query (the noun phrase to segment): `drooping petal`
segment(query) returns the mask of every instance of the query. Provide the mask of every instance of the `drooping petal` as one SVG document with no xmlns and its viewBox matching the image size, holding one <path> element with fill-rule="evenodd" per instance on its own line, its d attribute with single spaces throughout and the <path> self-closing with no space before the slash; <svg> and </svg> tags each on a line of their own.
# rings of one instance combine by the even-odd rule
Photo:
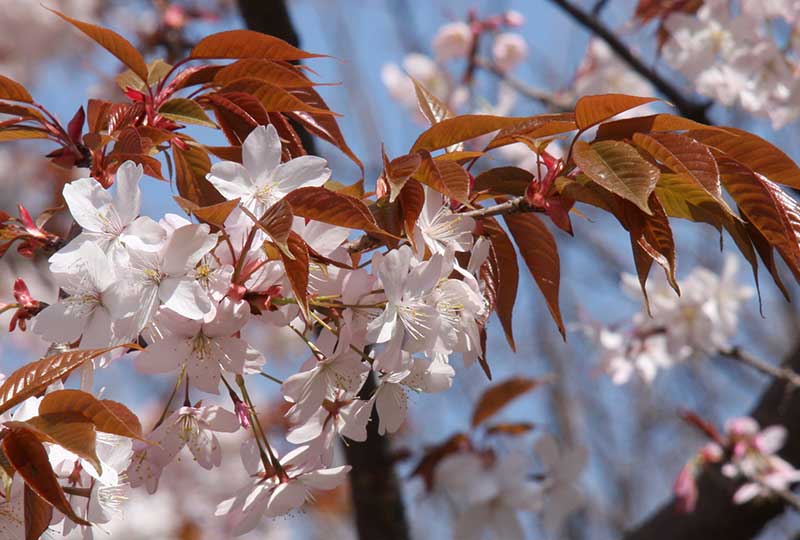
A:
<svg viewBox="0 0 800 540">
<path fill-rule="evenodd" d="M 143 168 L 141 164 L 137 164 L 132 161 L 125 161 L 118 169 L 116 175 L 116 194 L 114 201 L 117 213 L 122 223 L 126 225 L 132 222 L 139 214 L 141 206 L 141 191 L 139 185 L 140 180 L 143 174 Z"/>
<path fill-rule="evenodd" d="M 255 181 L 256 186 L 262 184 L 268 177 L 280 164 L 282 148 L 279 136 L 274 126 L 270 124 L 265 126 L 257 126 L 246 138 L 242 146 L 242 156 L 243 166 Z"/>
<path fill-rule="evenodd" d="M 238 198 L 245 198 L 253 192 L 253 183 L 250 175 L 243 165 L 235 162 L 227 161 L 214 163 L 206 177 L 209 182 L 228 200 L 232 200 Z"/>
<path fill-rule="evenodd" d="M 191 347 L 187 339 L 177 337 L 167 337 L 167 338 L 151 343 L 141 352 L 138 355 L 135 361 L 136 368 L 143 373 L 164 373 L 177 370 L 187 359 L 191 353 Z"/>
<path fill-rule="evenodd" d="M 106 190 L 93 178 L 81 178 L 65 185 L 63 191 L 63 195 L 73 217 L 77 223 L 87 230 L 97 232 L 103 231 L 106 224 L 101 218 L 112 204 L 111 194 Z"/>
<path fill-rule="evenodd" d="M 164 306 L 187 318 L 194 319 L 202 319 L 206 314 L 210 312 L 213 306 L 206 292 L 198 282 L 192 279 L 171 277 L 163 280 L 159 286 L 158 291 L 158 297 L 164 302 Z"/>
<path fill-rule="evenodd" d="M 201 259 L 205 255 L 216 245 L 217 236 L 209 234 L 210 229 L 207 224 L 196 225 L 191 224 L 176 229 L 170 237 L 163 249 L 163 262 L 162 269 L 166 274 L 174 276 L 181 276 L 186 274 L 187 270 L 194 268 Z"/>
</svg>

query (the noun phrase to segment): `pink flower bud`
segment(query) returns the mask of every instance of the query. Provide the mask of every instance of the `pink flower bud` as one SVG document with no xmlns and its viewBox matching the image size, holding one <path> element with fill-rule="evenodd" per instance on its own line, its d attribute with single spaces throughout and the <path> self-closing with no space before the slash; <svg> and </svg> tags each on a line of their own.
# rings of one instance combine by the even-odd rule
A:
<svg viewBox="0 0 800 540">
<path fill-rule="evenodd" d="M 514 10 L 510 10 L 505 13 L 504 20 L 505 18 L 505 24 L 510 27 L 518 27 L 522 26 L 525 22 L 525 18 L 522 14 Z"/>
<path fill-rule="evenodd" d="M 673 488 L 673 492 L 676 500 L 676 510 L 681 513 L 689 513 L 693 512 L 696 506 L 698 496 L 698 492 L 695 477 L 695 468 L 694 464 L 690 462 L 683 467 L 676 478 Z"/>
</svg>

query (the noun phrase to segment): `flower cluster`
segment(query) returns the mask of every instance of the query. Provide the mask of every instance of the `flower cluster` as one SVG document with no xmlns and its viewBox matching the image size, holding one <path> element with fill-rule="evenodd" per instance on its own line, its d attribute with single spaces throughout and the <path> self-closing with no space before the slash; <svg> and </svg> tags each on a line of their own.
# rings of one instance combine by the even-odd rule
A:
<svg viewBox="0 0 800 540">
<path fill-rule="evenodd" d="M 800 19 L 800 8 L 793 0 L 780 0 L 765 2 L 761 0 L 742 0 L 738 10 L 727 0 L 708 0 L 694 13 L 674 12 L 664 20 L 664 28 L 669 36 L 663 48 L 663 56 L 669 65 L 682 73 L 698 92 L 711 98 L 726 106 L 739 106 L 745 110 L 769 118 L 776 129 L 788 124 L 799 116 L 798 97 L 800 90 L 800 50 L 795 29 Z"/>
<path fill-rule="evenodd" d="M 227 200 L 238 202 L 218 231 L 171 213 L 157 221 L 140 215 L 142 166 L 127 162 L 119 167 L 113 188 L 107 191 L 94 178 L 82 178 L 64 186 L 64 199 L 82 232 L 49 259 L 50 269 L 61 290 L 61 300 L 42 309 L 34 319 L 33 330 L 47 341 L 85 349 L 97 349 L 137 341 L 146 347 L 129 355 L 142 373 L 174 373 L 187 396 L 182 407 L 166 411 L 145 442 L 126 443 L 126 453 L 109 456 L 118 475 L 108 485 L 117 489 L 121 472 L 131 487 L 156 492 L 162 472 L 187 448 L 199 466 L 208 469 L 220 466 L 222 458 L 218 437 L 247 427 L 254 433 L 242 450 L 243 465 L 254 481 L 221 505 L 217 511 L 238 535 L 253 529 L 262 516 L 279 516 L 303 505 L 313 489 L 331 489 L 342 482 L 349 467 L 337 464 L 334 449 L 340 436 L 363 442 L 373 409 L 377 412 L 380 433 L 396 432 L 405 421 L 409 392 L 442 392 L 450 387 L 455 373 L 449 358 L 458 353 L 468 365 L 482 355 L 481 336 L 489 311 L 480 270 L 490 252 L 487 240 L 474 236 L 475 222 L 454 212 L 444 196 L 426 188 L 424 204 L 409 243 L 373 256 L 367 268 L 354 268 L 346 247 L 351 231 L 342 227 L 290 217 L 288 236 L 299 235 L 322 262 L 310 267 L 307 306 L 293 293 L 290 246 L 259 217 L 279 213 L 284 197 L 299 189 L 320 188 L 331 176 L 324 159 L 308 155 L 281 162 L 281 139 L 272 124 L 254 129 L 243 144 L 243 162 L 217 162 L 207 178 Z M 268 442 L 246 390 L 246 376 L 262 372 L 265 356 L 242 337 L 246 326 L 290 327 L 310 351 L 306 362 L 280 385 L 283 397 L 289 404 L 287 442 L 297 446 L 292 450 Z M 82 477 L 95 473 L 91 466 L 51 451 L 55 471 L 78 486 L 95 485 Z M 232 408 L 189 401 L 190 393 L 218 395 L 223 384 L 232 400 Z M 92 391 L 92 372 L 109 364 L 108 354 L 86 363 L 81 388 Z M 365 395 L 361 390 L 370 375 L 377 381 L 375 391 Z M 92 496 L 105 497 L 99 488 Z"/>
<path fill-rule="evenodd" d="M 734 418 L 726 422 L 724 435 L 718 434 L 714 428 L 697 419 L 692 415 L 688 415 L 694 423 L 699 423 L 703 429 L 713 440 L 705 445 L 683 468 L 676 479 L 674 490 L 680 511 L 691 512 L 695 508 L 698 496 L 696 478 L 708 464 L 721 464 L 721 471 L 724 476 L 739 482 L 732 500 L 737 504 L 743 504 L 757 498 L 781 496 L 800 480 L 800 471 L 776 454 L 784 445 L 788 433 L 785 427 L 777 425 L 761 429 L 757 421 L 749 417 Z"/>
<path fill-rule="evenodd" d="M 645 297 L 637 277 L 629 274 L 622 275 L 622 287 L 629 296 L 643 301 L 644 310 L 637 313 L 624 325 L 607 326 L 597 323 L 581 325 L 582 329 L 597 346 L 603 367 L 615 384 L 626 384 L 634 375 L 649 384 L 660 371 L 687 359 L 710 355 L 730 349 L 730 340 L 737 330 L 738 314 L 742 302 L 754 294 L 753 289 L 739 284 L 736 279 L 737 263 L 735 258 L 729 256 L 720 275 L 701 267 L 696 268 L 683 280 L 676 284 L 680 291 L 680 297 L 663 276 L 649 281 Z"/>
</svg>

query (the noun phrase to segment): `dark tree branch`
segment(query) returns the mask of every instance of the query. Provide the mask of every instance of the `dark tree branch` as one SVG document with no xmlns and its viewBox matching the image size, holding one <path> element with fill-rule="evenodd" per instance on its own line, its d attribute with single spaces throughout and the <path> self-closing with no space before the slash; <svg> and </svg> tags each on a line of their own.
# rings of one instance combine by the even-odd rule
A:
<svg viewBox="0 0 800 540">
<path fill-rule="evenodd" d="M 348 463 L 353 467 L 350 473 L 351 489 L 358 537 L 363 540 L 409 540 L 409 535 L 406 520 L 404 506 L 393 462 L 388 438 L 378 434 L 378 420 L 376 410 L 373 410 L 371 419 L 367 427 L 367 440 L 363 442 L 348 441 L 344 448 Z M 363 398 L 367 398 L 375 391 L 375 378 L 371 373 L 361 392 Z"/>
<path fill-rule="evenodd" d="M 723 476 L 718 470 L 710 470 L 699 478 L 699 499 L 695 511 L 690 514 L 680 514 L 675 511 L 675 501 L 669 502 L 639 525 L 624 535 L 623 540 L 706 540 L 718 538 L 728 540 L 748 540 L 754 537 L 772 520 L 783 512 L 789 506 L 785 499 L 755 501 L 742 505 L 733 504 L 732 497 L 738 484 Z M 782 379 L 776 379 L 763 395 L 751 414 L 762 426 L 780 424 L 788 429 L 787 442 L 779 454 L 796 467 L 800 465 L 800 393 L 790 391 L 789 383 Z M 786 366 L 796 372 L 800 371 L 800 346 L 787 357 Z"/>
<path fill-rule="evenodd" d="M 549 0 L 571 16 L 573 20 L 590 32 L 600 38 L 624 61 L 635 71 L 654 85 L 658 91 L 668 99 L 680 112 L 684 116 L 693 120 L 707 124 L 711 123 L 706 113 L 711 103 L 699 103 L 685 96 L 683 92 L 660 74 L 653 68 L 644 63 L 621 39 L 598 18 L 584 11 L 568 0 Z"/>
</svg>

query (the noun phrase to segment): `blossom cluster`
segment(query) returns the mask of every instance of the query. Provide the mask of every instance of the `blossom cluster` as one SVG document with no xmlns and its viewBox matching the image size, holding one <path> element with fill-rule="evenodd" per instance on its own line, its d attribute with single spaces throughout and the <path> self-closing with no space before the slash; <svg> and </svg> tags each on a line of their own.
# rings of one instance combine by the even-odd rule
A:
<svg viewBox="0 0 800 540">
<path fill-rule="evenodd" d="M 713 440 L 705 445 L 683 468 L 676 479 L 674 489 L 680 511 L 691 512 L 695 508 L 699 494 L 695 479 L 708 465 L 721 464 L 721 472 L 726 477 L 739 482 L 738 486 L 733 495 L 734 504 L 743 504 L 754 499 L 781 496 L 800 480 L 800 471 L 776 454 L 784 445 L 787 435 L 786 427 L 776 425 L 761 429 L 757 421 L 749 417 L 732 418 L 726 422 L 724 434 L 720 435 L 710 426 L 702 427 Z"/>
<path fill-rule="evenodd" d="M 697 267 L 683 280 L 677 283 L 680 293 L 680 297 L 663 275 L 648 281 L 646 298 L 636 276 L 624 274 L 622 278 L 622 288 L 630 297 L 642 301 L 643 309 L 626 322 L 609 326 L 599 323 L 580 324 L 581 328 L 597 347 L 603 368 L 615 384 L 625 384 L 635 376 L 647 383 L 651 383 L 659 371 L 667 369 L 678 363 L 694 358 L 711 355 L 731 348 L 730 340 L 736 333 L 740 307 L 743 301 L 753 296 L 753 289 L 738 283 L 736 278 L 737 262 L 733 256 L 729 256 L 720 275 L 702 267 Z"/>
<path fill-rule="evenodd" d="M 669 37 L 662 50 L 664 59 L 690 82 L 696 91 L 727 106 L 738 106 L 749 112 L 769 118 L 776 129 L 788 124 L 800 115 L 800 48 L 796 30 L 800 15 L 800 6 L 792 0 L 743 0 L 735 3 L 728 0 L 706 0 L 695 13 L 672 12 L 664 21 L 664 28 Z"/>
<path fill-rule="evenodd" d="M 455 372 L 449 361 L 458 354 L 468 366 L 482 355 L 481 333 L 489 312 L 480 270 L 490 251 L 487 240 L 473 235 L 474 219 L 452 212 L 449 200 L 426 187 L 424 204 L 409 243 L 373 256 L 368 267 L 354 268 L 347 247 L 350 229 L 290 216 L 290 235 L 299 235 L 322 262 L 310 265 L 308 307 L 294 294 L 287 246 L 256 220 L 279 207 L 284 196 L 300 188 L 319 188 L 330 179 L 325 160 L 310 155 L 281 162 L 281 139 L 272 124 L 255 128 L 242 145 L 242 163 L 224 161 L 214 164 L 207 178 L 225 198 L 238 203 L 217 230 L 170 213 L 157 220 L 141 215 L 141 166 L 128 161 L 119 167 L 112 190 L 105 189 L 93 177 L 75 180 L 64 187 L 63 196 L 82 232 L 49 258 L 50 270 L 62 292 L 60 300 L 43 308 L 33 319 L 33 331 L 48 342 L 89 350 L 135 342 L 145 346 L 114 360 L 109 353 L 83 365 L 81 389 L 92 392 L 94 371 L 130 358 L 142 373 L 174 373 L 186 396 L 182 407 L 166 409 L 153 431 L 145 434 L 146 442 L 97 439 L 102 470 L 61 448 L 49 452 L 55 471 L 75 487 L 91 486 L 90 505 L 80 505 L 89 521 L 104 523 L 127 489 L 141 487 L 155 493 L 162 473 L 187 448 L 200 468 L 219 468 L 222 458 L 219 436 L 247 429 L 253 433 L 242 446 L 242 463 L 252 481 L 219 505 L 216 512 L 234 534 L 245 534 L 265 516 L 279 516 L 301 507 L 315 489 L 332 489 L 343 482 L 350 467 L 337 464 L 334 449 L 340 436 L 363 442 L 373 410 L 377 411 L 379 433 L 393 433 L 404 424 L 409 393 L 448 390 Z M 308 348 L 308 360 L 280 385 L 290 426 L 285 442 L 268 441 L 246 389 L 247 377 L 262 372 L 266 357 L 242 337 L 246 326 L 289 327 Z M 32 398 L 14 411 L 14 421 L 36 415 L 37 400 Z M 231 398 L 230 406 L 204 403 L 207 395 L 219 395 L 222 387 Z M 66 532 L 75 525 L 58 514 L 53 521 Z M 370 376 L 377 382 L 373 393 L 361 391 Z"/>
</svg>

